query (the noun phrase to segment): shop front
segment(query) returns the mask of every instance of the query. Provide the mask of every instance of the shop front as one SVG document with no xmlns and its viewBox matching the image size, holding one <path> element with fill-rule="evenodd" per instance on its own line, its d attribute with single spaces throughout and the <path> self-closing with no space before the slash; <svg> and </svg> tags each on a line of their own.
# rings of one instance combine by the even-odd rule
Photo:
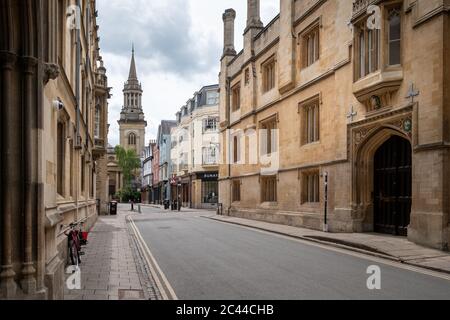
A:
<svg viewBox="0 0 450 320">
<path fill-rule="evenodd" d="M 180 181 L 181 186 L 179 186 L 180 191 L 181 195 L 182 207 L 192 207 L 191 200 L 191 177 L 192 176 L 188 175 L 180 178 L 179 183 Z"/>
<path fill-rule="evenodd" d="M 196 196 L 196 200 L 199 200 L 193 206 L 197 208 L 207 209 L 216 208 L 218 201 L 219 197 L 218 186 L 218 171 L 212 172 L 196 173 L 196 193 L 200 196 Z"/>
</svg>

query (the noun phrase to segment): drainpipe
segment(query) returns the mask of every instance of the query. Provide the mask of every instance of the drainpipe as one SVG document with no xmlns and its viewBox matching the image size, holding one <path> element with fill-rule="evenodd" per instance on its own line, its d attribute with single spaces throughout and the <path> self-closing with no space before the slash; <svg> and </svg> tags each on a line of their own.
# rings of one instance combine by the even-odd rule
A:
<svg viewBox="0 0 450 320">
<path fill-rule="evenodd" d="M 232 190 L 231 169 L 231 138 L 230 134 L 231 126 L 231 116 L 230 107 L 231 103 L 230 99 L 231 85 L 231 78 L 227 76 L 226 81 L 226 117 L 228 120 L 227 132 L 228 152 L 227 156 L 228 168 L 229 190 L 229 203 L 228 209 L 227 211 L 229 217 L 230 215 L 232 200 Z"/>
<path fill-rule="evenodd" d="M 79 108 L 80 102 L 80 66 L 81 54 L 80 49 L 81 51 L 80 34 L 80 30 L 77 26 L 76 31 L 76 81 L 75 85 L 76 107 L 76 140 L 77 138 L 76 145 L 78 147 L 80 147 L 79 140 L 80 142 L 80 133 L 79 129 L 80 119 L 80 112 Z M 81 0 L 77 0 L 77 7 L 81 9 L 80 1 Z M 80 19 L 80 17 L 76 16 L 76 19 Z M 76 25 L 78 25 L 78 22 L 76 22 Z"/>
</svg>

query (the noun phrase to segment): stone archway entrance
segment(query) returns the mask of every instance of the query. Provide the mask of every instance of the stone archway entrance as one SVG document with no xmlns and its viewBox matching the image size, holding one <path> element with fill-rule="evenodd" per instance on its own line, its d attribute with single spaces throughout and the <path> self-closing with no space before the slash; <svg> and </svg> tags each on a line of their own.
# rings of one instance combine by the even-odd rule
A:
<svg viewBox="0 0 450 320">
<path fill-rule="evenodd" d="M 412 194 L 412 130 L 404 130 L 405 124 L 411 121 L 410 113 L 400 115 L 382 123 L 364 123 L 351 128 L 352 142 L 352 155 L 354 162 L 352 177 L 352 207 L 353 231 L 358 232 L 378 232 L 406 236 L 411 212 Z M 399 210 L 404 217 L 397 218 Z"/>
<path fill-rule="evenodd" d="M 379 147 L 374 156 L 374 198 L 374 231 L 377 232 L 403 236 L 407 236 L 407 228 L 410 222 L 411 207 L 412 199 L 412 151 L 410 141 L 394 134 Z"/>
</svg>

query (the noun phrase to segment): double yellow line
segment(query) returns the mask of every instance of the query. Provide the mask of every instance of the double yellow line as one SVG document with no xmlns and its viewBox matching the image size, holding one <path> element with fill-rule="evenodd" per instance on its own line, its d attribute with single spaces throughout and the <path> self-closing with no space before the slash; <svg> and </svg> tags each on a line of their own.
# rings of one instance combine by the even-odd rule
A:
<svg viewBox="0 0 450 320">
<path fill-rule="evenodd" d="M 169 282 L 156 261 L 148 246 L 144 240 L 135 223 L 133 219 L 128 215 L 127 220 L 130 224 L 132 230 L 137 240 L 137 243 L 140 248 L 149 269 L 163 300 L 179 300 Z"/>
</svg>

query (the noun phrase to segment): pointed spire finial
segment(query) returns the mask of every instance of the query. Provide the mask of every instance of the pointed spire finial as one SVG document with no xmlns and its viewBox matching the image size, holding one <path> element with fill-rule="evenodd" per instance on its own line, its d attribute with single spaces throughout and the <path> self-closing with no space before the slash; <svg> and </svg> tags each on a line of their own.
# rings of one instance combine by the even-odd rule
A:
<svg viewBox="0 0 450 320">
<path fill-rule="evenodd" d="M 135 54 L 134 41 L 132 44 L 132 55 L 130 69 L 129 76 L 129 80 L 137 80 L 137 76 L 135 60 Z"/>
</svg>

